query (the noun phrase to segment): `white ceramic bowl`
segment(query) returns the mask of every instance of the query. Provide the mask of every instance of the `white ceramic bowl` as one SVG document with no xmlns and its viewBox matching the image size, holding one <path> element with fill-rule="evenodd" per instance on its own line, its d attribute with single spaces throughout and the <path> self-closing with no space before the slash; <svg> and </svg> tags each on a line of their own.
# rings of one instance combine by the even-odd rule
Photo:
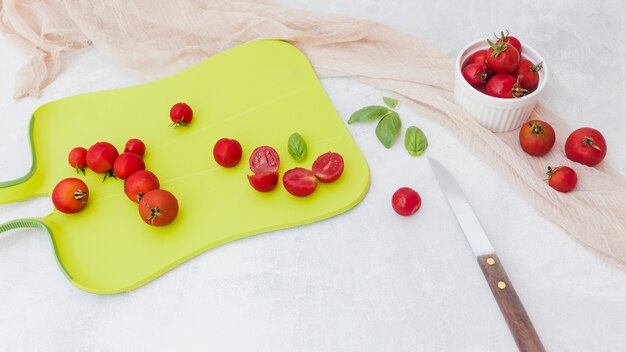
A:
<svg viewBox="0 0 626 352">
<path fill-rule="evenodd" d="M 542 57 L 533 48 L 523 44 L 521 57 L 529 60 L 535 64 L 543 61 L 543 67 L 539 74 L 539 81 L 537 89 L 531 93 L 520 98 L 514 98 L 508 99 L 492 97 L 480 92 L 470 85 L 463 77 L 461 71 L 465 63 L 474 52 L 484 49 L 489 49 L 486 38 L 472 42 L 461 50 L 455 62 L 454 100 L 471 114 L 481 125 L 494 132 L 505 132 L 519 128 L 529 117 L 535 105 L 539 99 L 548 79 L 548 67 Z"/>
</svg>

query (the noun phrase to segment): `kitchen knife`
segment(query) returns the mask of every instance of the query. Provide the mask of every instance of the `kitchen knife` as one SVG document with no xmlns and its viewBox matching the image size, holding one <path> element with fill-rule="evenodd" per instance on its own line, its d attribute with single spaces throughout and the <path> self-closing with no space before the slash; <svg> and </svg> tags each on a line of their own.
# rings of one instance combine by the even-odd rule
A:
<svg viewBox="0 0 626 352">
<path fill-rule="evenodd" d="M 441 189 L 447 200 L 473 252 L 504 317 L 516 343 L 519 351 L 546 351 L 505 271 L 482 227 L 461 189 L 453 177 L 442 164 L 428 156 L 429 162 Z"/>
</svg>

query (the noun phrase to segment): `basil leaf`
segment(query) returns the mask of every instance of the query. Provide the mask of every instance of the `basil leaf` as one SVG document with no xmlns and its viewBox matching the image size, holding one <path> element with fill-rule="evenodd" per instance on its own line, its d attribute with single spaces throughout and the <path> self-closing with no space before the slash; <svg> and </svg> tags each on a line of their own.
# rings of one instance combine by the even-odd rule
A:
<svg viewBox="0 0 626 352">
<path fill-rule="evenodd" d="M 386 148 L 390 148 L 399 134 L 401 127 L 401 121 L 398 114 L 393 111 L 381 119 L 376 128 L 376 135 L 380 141 Z"/>
<path fill-rule="evenodd" d="M 351 116 L 348 121 L 349 124 L 356 122 L 361 122 L 375 120 L 382 117 L 391 112 L 387 107 L 374 105 L 372 106 L 368 106 L 354 112 Z"/>
<path fill-rule="evenodd" d="M 302 136 L 298 133 L 294 133 L 289 137 L 288 144 L 288 152 L 296 161 L 300 162 L 304 160 L 306 156 L 307 152 L 307 146 L 305 141 Z"/>
<path fill-rule="evenodd" d="M 410 126 L 405 133 L 405 147 L 409 154 L 413 156 L 420 156 L 424 153 L 428 146 L 428 141 L 422 130 L 414 126 Z"/>
<path fill-rule="evenodd" d="M 384 100 L 385 104 L 391 108 L 395 108 L 398 104 L 398 100 L 388 97 L 383 97 L 383 102 Z"/>
</svg>

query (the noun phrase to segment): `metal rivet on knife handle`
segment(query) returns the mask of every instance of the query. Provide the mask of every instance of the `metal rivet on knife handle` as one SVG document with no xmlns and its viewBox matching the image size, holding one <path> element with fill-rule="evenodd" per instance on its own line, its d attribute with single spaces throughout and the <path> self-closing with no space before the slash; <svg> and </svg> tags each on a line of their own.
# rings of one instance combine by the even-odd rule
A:
<svg viewBox="0 0 626 352">
<path fill-rule="evenodd" d="M 495 264 L 495 260 L 494 259 L 490 257 L 490 259 L 489 257 L 486 261 L 488 265 L 493 265 Z"/>
<path fill-rule="evenodd" d="M 502 289 L 506 288 L 506 283 L 502 281 L 499 281 L 497 284 L 498 288 Z"/>
</svg>

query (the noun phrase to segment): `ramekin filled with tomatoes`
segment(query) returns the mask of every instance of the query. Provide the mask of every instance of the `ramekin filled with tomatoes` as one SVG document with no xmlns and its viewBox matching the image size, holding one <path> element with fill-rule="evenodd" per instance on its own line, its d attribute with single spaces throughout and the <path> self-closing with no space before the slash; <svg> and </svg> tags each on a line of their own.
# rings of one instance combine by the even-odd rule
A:
<svg viewBox="0 0 626 352">
<path fill-rule="evenodd" d="M 500 36 L 492 39 L 482 39 L 474 41 L 461 50 L 455 62 L 455 74 L 454 97 L 455 101 L 472 115 L 481 125 L 494 132 L 504 132 L 518 129 L 530 116 L 546 84 L 548 77 L 548 69 L 545 62 L 537 51 L 507 33 L 501 32 Z"/>
</svg>

